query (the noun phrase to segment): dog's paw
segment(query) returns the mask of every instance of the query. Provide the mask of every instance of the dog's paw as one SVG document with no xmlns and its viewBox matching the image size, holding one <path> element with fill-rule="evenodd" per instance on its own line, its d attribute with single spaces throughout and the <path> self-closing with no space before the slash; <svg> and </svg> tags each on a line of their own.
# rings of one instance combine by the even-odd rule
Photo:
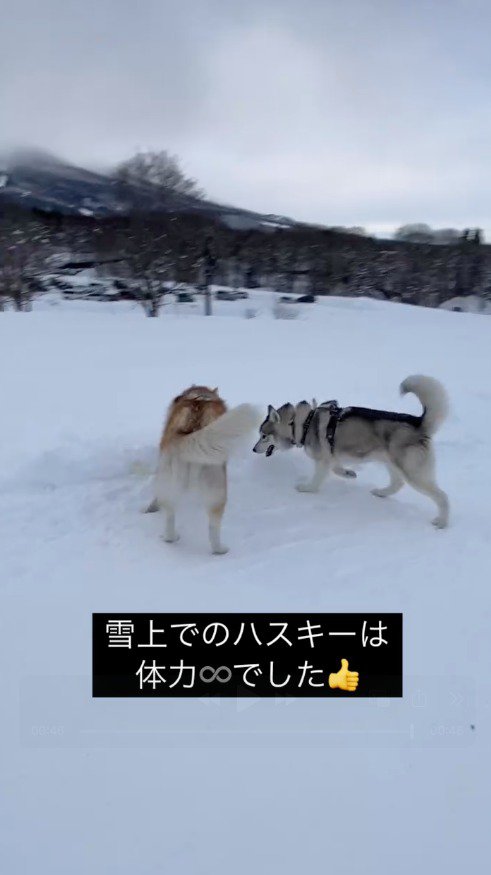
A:
<svg viewBox="0 0 491 875">
<path fill-rule="evenodd" d="M 163 534 L 162 539 L 164 542 L 169 544 L 176 543 L 180 540 L 180 535 L 176 533 L 173 535 L 164 535 Z"/>
<path fill-rule="evenodd" d="M 448 520 L 439 516 L 438 516 L 432 520 L 432 524 L 435 528 L 440 530 L 445 529 L 448 525 Z"/>
<path fill-rule="evenodd" d="M 318 492 L 318 487 L 313 484 L 309 482 L 299 482 L 295 487 L 298 492 L 303 493 L 314 493 Z"/>
<path fill-rule="evenodd" d="M 333 472 L 338 476 L 343 478 L 352 479 L 357 479 L 357 474 L 354 470 L 341 467 L 337 468 L 333 468 Z"/>
<path fill-rule="evenodd" d="M 371 490 L 371 494 L 377 497 L 382 498 L 386 498 L 388 494 L 386 490 L 383 488 L 377 489 L 377 488 Z"/>
<path fill-rule="evenodd" d="M 224 555 L 228 553 L 230 549 L 226 546 L 224 545 L 220 545 L 212 549 L 212 555 Z"/>
</svg>

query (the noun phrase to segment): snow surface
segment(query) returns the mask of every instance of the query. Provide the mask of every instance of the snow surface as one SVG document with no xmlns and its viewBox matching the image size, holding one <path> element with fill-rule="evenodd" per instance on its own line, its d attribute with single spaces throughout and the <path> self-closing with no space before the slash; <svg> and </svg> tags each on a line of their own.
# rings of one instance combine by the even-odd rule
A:
<svg viewBox="0 0 491 875">
<path fill-rule="evenodd" d="M 240 318 L 252 302 L 216 303 L 214 318 L 204 319 L 200 307 L 168 307 L 159 320 L 146 319 L 141 308 L 124 303 L 44 302 L 28 314 L 0 313 L 1 412 L 0 451 L 1 656 L 2 664 L 0 871 L 6 875 L 123 875 L 333 872 L 337 875 L 487 872 L 489 859 L 490 745 L 490 600 L 491 320 L 482 317 L 357 299 L 331 299 L 303 308 L 297 321 L 274 321 L 266 295 L 256 294 L 257 319 Z M 230 463 L 230 494 L 223 534 L 232 551 L 225 557 L 209 556 L 203 516 L 181 519 L 181 543 L 170 546 L 161 542 L 162 519 L 139 512 L 151 495 L 151 477 L 163 414 L 170 397 L 191 382 L 217 384 L 228 402 L 280 403 L 314 395 L 348 403 L 418 411 L 416 399 L 397 397 L 400 380 L 416 371 L 442 378 L 453 401 L 452 414 L 436 438 L 439 478 L 452 499 L 452 525 L 446 532 L 433 531 L 431 503 L 409 489 L 384 502 L 369 495 L 371 486 L 386 484 L 385 471 L 369 466 L 354 483 L 332 478 L 317 496 L 297 494 L 293 484 L 310 466 L 299 450 L 266 458 L 247 453 Z M 404 611 L 404 698 L 400 700 L 92 700 L 91 695 L 91 611 Z"/>
</svg>

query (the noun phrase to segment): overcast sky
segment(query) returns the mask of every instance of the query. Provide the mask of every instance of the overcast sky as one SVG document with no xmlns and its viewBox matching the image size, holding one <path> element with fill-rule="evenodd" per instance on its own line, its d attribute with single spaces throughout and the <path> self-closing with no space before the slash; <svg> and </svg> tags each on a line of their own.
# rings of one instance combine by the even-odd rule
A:
<svg viewBox="0 0 491 875">
<path fill-rule="evenodd" d="M 436 226 L 482 226 L 491 238 L 491 0 L 178 0 L 1 0 L 0 57 L 0 145 L 30 144 L 49 149 L 74 162 L 100 167 L 119 161 L 140 147 L 165 148 L 180 155 L 187 171 L 198 179 L 210 197 L 245 207 L 333 225 L 361 224 L 380 233 L 406 222 L 424 221 Z"/>
</svg>

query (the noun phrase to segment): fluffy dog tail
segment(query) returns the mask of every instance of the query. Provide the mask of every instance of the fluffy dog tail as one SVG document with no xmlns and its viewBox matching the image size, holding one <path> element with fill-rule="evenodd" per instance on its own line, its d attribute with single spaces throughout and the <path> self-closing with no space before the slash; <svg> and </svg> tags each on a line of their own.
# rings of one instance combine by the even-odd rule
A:
<svg viewBox="0 0 491 875">
<path fill-rule="evenodd" d="M 400 389 L 401 396 L 407 393 L 412 393 L 417 396 L 423 407 L 422 421 L 421 425 L 426 434 L 432 436 L 438 429 L 446 418 L 449 410 L 449 403 L 446 391 L 442 384 L 437 380 L 429 376 L 417 375 L 412 375 L 404 380 L 401 384 Z"/>
<path fill-rule="evenodd" d="M 219 465 L 224 464 L 237 444 L 253 430 L 257 428 L 261 420 L 261 413 L 253 406 L 249 404 L 241 404 L 225 413 L 201 429 L 176 439 L 171 451 L 183 461 L 191 463 Z"/>
</svg>

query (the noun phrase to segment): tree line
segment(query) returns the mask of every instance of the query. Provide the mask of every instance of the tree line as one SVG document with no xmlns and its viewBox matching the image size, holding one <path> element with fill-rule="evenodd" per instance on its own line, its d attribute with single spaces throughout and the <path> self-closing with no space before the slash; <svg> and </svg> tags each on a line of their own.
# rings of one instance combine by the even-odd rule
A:
<svg viewBox="0 0 491 875">
<path fill-rule="evenodd" d="M 401 233 L 392 241 L 372 239 L 359 229 L 325 229 L 303 225 L 269 229 L 238 230 L 229 227 L 210 213 L 193 209 L 194 198 L 203 194 L 194 180 L 186 178 L 174 156 L 140 155 L 116 169 L 115 178 L 133 194 L 126 214 L 105 218 L 35 213 L 4 205 L 0 215 L 0 310 L 7 300 L 18 309 L 28 309 L 33 296 L 39 292 L 42 274 L 55 273 L 58 265 L 70 260 L 94 264 L 102 275 L 121 278 L 149 316 L 156 316 L 173 283 L 208 289 L 211 282 L 232 287 L 269 288 L 288 295 L 299 292 L 320 295 L 362 295 L 429 306 L 435 306 L 453 297 L 473 294 L 485 297 L 491 296 L 491 248 L 483 244 L 479 231 L 468 231 L 439 244 L 423 237 L 414 241 Z M 140 195 L 146 185 L 161 193 L 163 201 L 172 191 L 190 198 L 189 210 L 149 209 L 147 196 Z"/>
</svg>

